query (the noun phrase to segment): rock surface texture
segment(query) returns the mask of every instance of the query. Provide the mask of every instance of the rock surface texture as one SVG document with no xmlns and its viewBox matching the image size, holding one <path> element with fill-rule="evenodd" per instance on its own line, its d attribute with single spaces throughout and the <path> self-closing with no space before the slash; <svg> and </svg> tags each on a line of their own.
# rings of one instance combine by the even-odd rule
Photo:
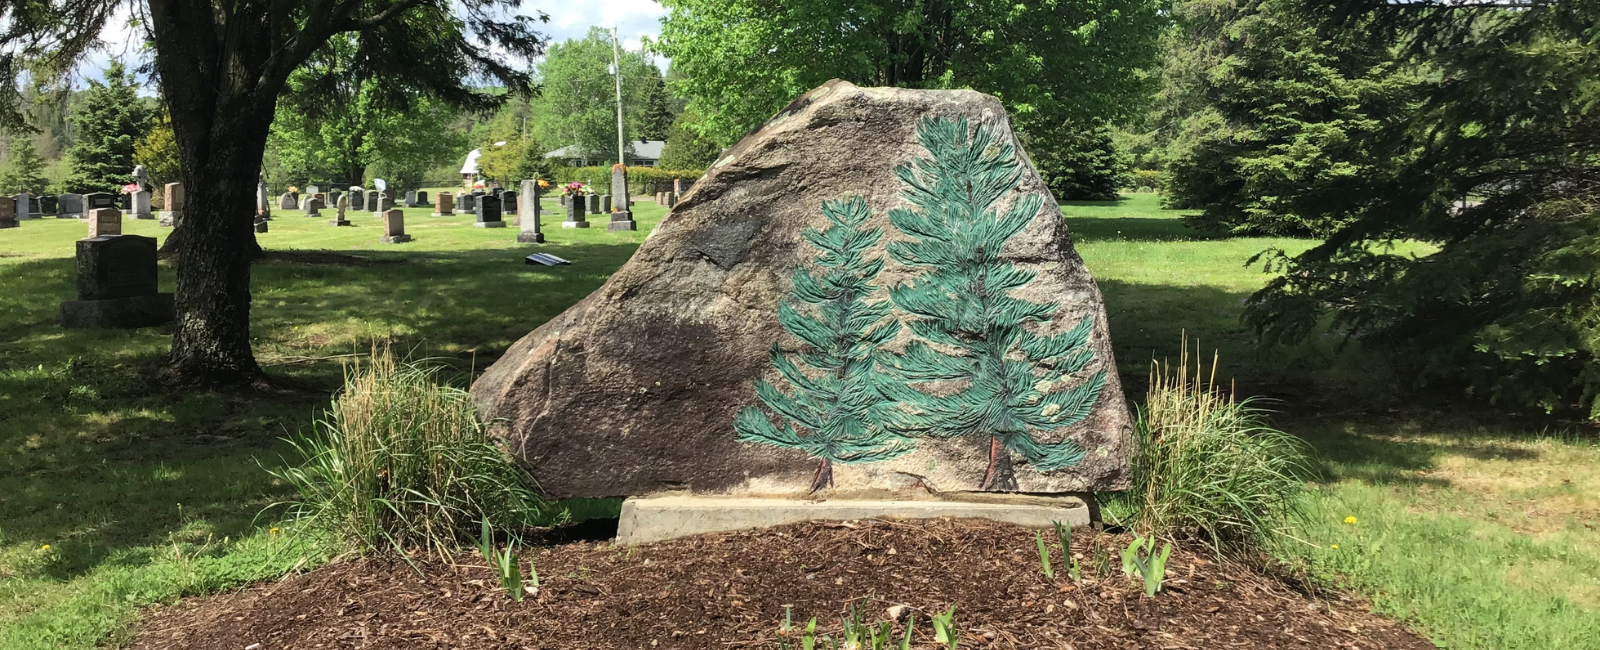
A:
<svg viewBox="0 0 1600 650">
<path fill-rule="evenodd" d="M 1126 488 L 1133 429 L 1116 373 L 1101 294 L 1075 250 L 1059 208 L 1024 153 L 998 100 L 978 92 L 865 88 L 836 80 L 805 94 L 720 157 L 635 253 L 600 289 L 520 340 L 472 386 L 475 400 L 551 497 L 640 495 L 677 490 L 738 496 L 859 496 L 976 491 L 1063 493 Z"/>
</svg>

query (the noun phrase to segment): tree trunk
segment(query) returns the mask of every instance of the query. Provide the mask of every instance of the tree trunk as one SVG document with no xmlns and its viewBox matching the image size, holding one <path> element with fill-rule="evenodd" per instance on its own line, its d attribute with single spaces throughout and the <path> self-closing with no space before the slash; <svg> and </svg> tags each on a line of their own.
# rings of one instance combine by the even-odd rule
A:
<svg viewBox="0 0 1600 650">
<path fill-rule="evenodd" d="M 984 491 L 997 492 L 1009 492 L 1017 489 L 1012 463 L 1009 452 L 998 436 L 991 436 L 988 468 L 980 488 Z"/>
<path fill-rule="evenodd" d="M 819 465 L 815 473 L 809 492 L 814 493 L 833 486 L 833 481 L 832 464 L 830 459 L 820 459 Z"/>
<path fill-rule="evenodd" d="M 181 218 L 163 250 L 177 256 L 176 327 L 167 363 L 176 383 L 214 387 L 260 386 L 266 378 L 252 354 L 250 331 L 250 264 L 260 250 L 254 238 L 255 191 L 277 96 L 287 72 L 266 74 L 275 47 L 266 16 L 216 15 L 209 0 L 149 0 L 156 51 L 156 69 L 169 107 L 186 195 Z"/>
</svg>

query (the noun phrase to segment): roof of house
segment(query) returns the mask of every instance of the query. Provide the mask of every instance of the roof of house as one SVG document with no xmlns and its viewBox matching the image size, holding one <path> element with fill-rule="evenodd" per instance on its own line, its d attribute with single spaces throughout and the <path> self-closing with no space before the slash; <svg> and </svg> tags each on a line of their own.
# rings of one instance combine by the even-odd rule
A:
<svg viewBox="0 0 1600 650">
<path fill-rule="evenodd" d="M 632 155 L 636 158 L 655 160 L 659 160 L 666 141 L 656 140 L 650 140 L 640 141 L 636 140 L 629 143 L 632 150 Z M 581 149 L 576 145 L 570 145 L 545 153 L 545 158 L 585 158 Z M 593 155 L 594 159 L 604 157 L 603 155 Z"/>
</svg>

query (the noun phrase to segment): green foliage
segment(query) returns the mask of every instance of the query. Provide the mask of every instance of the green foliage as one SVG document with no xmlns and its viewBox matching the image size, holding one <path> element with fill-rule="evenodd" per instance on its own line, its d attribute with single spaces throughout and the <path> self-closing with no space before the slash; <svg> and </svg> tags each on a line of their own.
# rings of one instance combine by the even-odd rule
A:
<svg viewBox="0 0 1600 650">
<path fill-rule="evenodd" d="M 501 182 L 504 187 L 512 187 L 524 179 L 551 179 L 555 168 L 550 159 L 545 158 L 544 154 L 548 149 L 533 133 L 523 130 L 519 124 L 513 124 L 502 118 L 516 115 L 503 113 L 492 125 L 487 137 L 479 146 L 478 168 L 481 176 Z M 495 143 L 505 142 L 502 146 Z"/>
<path fill-rule="evenodd" d="M 505 548 L 497 552 L 495 548 L 492 528 L 487 518 L 482 521 L 481 531 L 478 541 L 478 548 L 482 556 L 491 568 L 496 570 L 503 590 L 514 602 L 522 602 L 524 598 L 524 583 L 516 553 L 516 539 L 511 540 Z M 537 570 L 530 563 L 530 572 L 532 587 L 536 589 L 539 585 Z"/>
<path fill-rule="evenodd" d="M 779 305 L 779 321 L 784 330 L 805 344 L 805 351 L 790 355 L 774 344 L 770 354 L 774 368 L 790 388 L 787 394 L 763 378 L 755 384 L 759 401 L 782 418 L 776 426 L 756 407 L 746 407 L 736 416 L 735 427 L 740 440 L 797 449 L 821 461 L 811 491 L 832 487 L 832 463 L 880 462 L 902 455 L 913 449 L 909 441 L 883 428 L 877 413 L 885 400 L 876 387 L 876 357 L 881 346 L 899 333 L 899 324 L 889 317 L 889 301 L 867 302 L 877 288 L 873 283 L 883 268 L 883 262 L 865 255 L 883 237 L 881 229 L 865 227 L 872 214 L 863 197 L 853 197 L 823 202 L 822 213 L 830 225 L 825 230 L 807 229 L 801 236 L 820 252 L 815 261 L 819 274 L 797 266 L 791 280 L 791 300 Z"/>
<path fill-rule="evenodd" d="M 954 616 L 956 607 L 953 603 L 950 608 L 945 612 L 933 614 L 931 620 L 935 633 L 935 638 L 937 642 L 944 644 L 947 650 L 957 650 L 959 643 L 959 629 L 955 626 Z"/>
<path fill-rule="evenodd" d="M 658 181 L 670 181 L 674 179 L 680 179 L 687 183 L 697 180 L 705 173 L 702 169 L 676 169 L 660 167 L 650 167 L 628 166 L 627 173 L 629 187 L 634 196 L 648 195 L 652 186 Z M 553 183 L 588 182 L 603 184 L 609 183 L 611 171 L 609 167 L 557 167 L 552 170 Z"/>
<path fill-rule="evenodd" d="M 1494 403 L 1600 419 L 1600 209 L 1600 141 L 1592 136 L 1600 130 L 1600 58 L 1593 56 L 1600 15 L 1596 1 L 1538 4 L 1513 12 L 1486 7 L 1434 12 L 1406 12 L 1376 4 L 1329 1 L 1336 7 L 1323 29 L 1374 24 L 1370 31 L 1397 44 L 1405 65 L 1431 71 L 1413 82 L 1416 106 L 1391 127 L 1351 138 L 1373 164 L 1315 204 L 1310 218 L 1337 225 L 1324 244 L 1295 256 L 1274 252 L 1265 257 L 1276 278 L 1250 301 L 1246 317 L 1268 343 L 1297 344 L 1325 331 L 1389 354 L 1417 385 L 1452 388 Z M 1408 241 L 1426 242 L 1431 250 L 1415 256 L 1389 247 Z"/>
<path fill-rule="evenodd" d="M 514 530 L 549 523 L 546 507 L 530 486 L 531 481 L 493 441 L 464 391 L 439 385 L 428 368 L 397 363 L 386 351 L 374 352 L 365 367 L 352 369 L 337 400 L 318 424 L 319 433 L 291 442 L 301 456 L 299 465 L 272 473 L 300 493 L 289 514 L 309 527 L 330 530 L 359 551 L 423 547 L 447 558 L 457 542 L 471 539 L 477 522 L 493 519 Z"/>
<path fill-rule="evenodd" d="M 368 43 L 355 34 L 335 37 L 290 77 L 285 96 L 280 100 L 268 141 L 286 177 L 273 181 L 307 183 L 329 180 L 363 186 L 370 177 L 383 177 L 394 189 L 418 188 L 426 172 L 443 161 L 458 161 L 465 155 L 466 144 L 459 132 L 449 127 L 458 114 L 445 103 L 407 86 L 404 79 L 379 75 L 364 56 Z"/>
<path fill-rule="evenodd" d="M 1041 572 L 1047 579 L 1054 579 L 1055 573 L 1049 549 L 1046 544 L 1042 533 L 1036 531 L 1036 543 L 1041 565 Z"/>
<path fill-rule="evenodd" d="M 169 115 L 164 111 L 153 122 L 148 130 L 135 146 L 134 159 L 135 164 L 144 166 L 154 188 L 162 188 L 166 183 L 181 182 L 181 164 Z M 161 191 L 153 190 L 152 195 L 159 195 Z"/>
<path fill-rule="evenodd" d="M 660 167 L 670 169 L 706 169 L 720 156 L 722 148 L 703 136 L 689 124 L 694 118 L 692 113 L 685 111 L 673 121 L 667 133 L 666 139 L 659 163 Z"/>
<path fill-rule="evenodd" d="M 1089 414 L 1106 380 L 1104 369 L 1081 381 L 1074 377 L 1094 360 L 1087 343 L 1094 324 L 1088 315 L 1064 334 L 1038 335 L 1023 326 L 1047 321 L 1056 306 L 1029 302 L 1009 294 L 1032 281 L 1036 275 L 999 258 L 1004 244 L 1032 221 L 1043 203 L 1039 194 L 1024 194 L 1001 215 L 999 201 L 1014 191 L 1023 171 L 1012 145 L 984 125 L 970 131 L 965 118 L 923 120 L 917 134 L 930 156 L 895 168 L 903 187 L 903 198 L 916 209 L 897 208 L 889 213 L 890 220 L 908 239 L 888 244 L 889 256 L 905 266 L 926 269 L 914 282 L 889 289 L 894 306 L 914 317 L 907 325 L 917 337 L 902 353 L 883 356 L 886 375 L 879 388 L 899 407 L 885 411 L 886 427 L 909 436 L 945 438 L 972 436 L 990 438 L 990 465 L 983 490 L 1015 490 L 1006 449 L 1019 453 L 1040 472 L 1075 466 L 1086 453 L 1074 440 L 1040 443 L 1031 431 L 1052 432 L 1079 422 Z M 963 382 L 954 393 L 916 386 L 930 382 Z"/>
<path fill-rule="evenodd" d="M 638 140 L 669 140 L 669 130 L 676 122 L 670 106 L 671 99 L 664 79 L 660 76 L 654 76 L 645 82 L 646 86 L 639 122 L 639 130 L 637 136 Z"/>
<path fill-rule="evenodd" d="M 73 105 L 71 121 L 77 132 L 73 146 L 68 151 L 72 172 L 65 185 L 75 192 L 99 192 L 118 193 L 125 184 L 131 182 L 136 142 L 144 133 L 150 122 L 151 113 L 146 103 L 138 97 L 134 77 L 120 61 L 113 60 L 104 71 L 104 82 L 89 80 L 90 86 Z"/>
<path fill-rule="evenodd" d="M 536 104 L 540 139 L 555 148 L 576 145 L 579 151 L 588 152 L 590 161 L 603 163 L 607 166 L 616 162 L 617 138 L 617 103 L 615 79 L 608 71 L 613 62 L 612 34 L 603 28 L 593 27 L 585 37 L 551 45 L 540 69 L 543 79 L 542 92 Z M 621 55 L 624 135 L 629 142 L 640 140 L 645 132 L 658 130 L 661 116 L 650 110 L 649 98 L 659 90 L 661 73 L 642 53 L 623 51 Z"/>
<path fill-rule="evenodd" d="M 1164 580 L 1166 564 L 1172 550 L 1171 543 L 1164 543 L 1159 553 L 1156 549 L 1156 541 L 1154 537 L 1137 536 L 1121 554 L 1124 572 L 1131 577 L 1141 577 L 1144 583 L 1144 589 L 1146 597 L 1153 597 L 1160 589 Z"/>
<path fill-rule="evenodd" d="M 1151 369 L 1149 394 L 1136 420 L 1136 450 L 1131 464 L 1132 489 L 1107 499 L 1107 515 L 1150 537 L 1199 537 L 1219 551 L 1258 548 L 1287 533 L 1305 493 L 1305 479 L 1311 475 L 1311 462 L 1302 440 L 1264 425 L 1264 413 L 1247 400 L 1240 402 L 1207 383 L 1205 368 L 1197 359 L 1191 373 L 1186 343 L 1176 371 L 1158 362 Z"/>
<path fill-rule="evenodd" d="M 1128 187 L 1134 190 L 1143 192 L 1154 191 L 1160 191 L 1163 187 L 1162 181 L 1163 177 L 1162 172 L 1158 170 L 1138 169 L 1131 172 L 1131 181 Z"/>
<path fill-rule="evenodd" d="M 9 160 L 4 170 L 0 172 L 0 193 L 11 194 L 26 192 L 32 196 L 43 194 L 48 187 L 49 181 L 41 175 L 44 164 L 37 151 L 30 136 L 22 135 L 11 138 L 9 149 Z"/>
<path fill-rule="evenodd" d="M 1095 124 L 1137 114 L 1149 89 L 1159 33 L 1166 24 L 1162 2 L 1147 0 L 1095 0 L 1031 3 L 990 0 L 961 3 L 894 0 L 821 4 L 802 0 L 669 0 L 658 47 L 681 76 L 672 82 L 675 92 L 688 100 L 687 109 L 703 117 L 691 126 L 719 145 L 730 145 L 801 94 L 835 77 L 865 86 L 974 89 L 1000 97 L 1023 130 L 1060 123 Z"/>
<path fill-rule="evenodd" d="M 1035 126 L 1026 133 L 1024 144 L 1045 183 L 1057 198 L 1063 200 L 1114 200 L 1121 189 L 1129 184 L 1128 161 L 1117 150 L 1109 128 L 1104 127 L 1085 129 L 1064 125 L 1055 127 Z"/>
<path fill-rule="evenodd" d="M 1166 188 L 1171 205 L 1204 210 L 1189 220 L 1193 227 L 1212 232 L 1281 236 L 1326 235 L 1353 215 L 1326 212 L 1326 206 L 1392 161 L 1370 156 L 1369 143 L 1412 113 L 1409 88 L 1416 74 L 1395 64 L 1392 44 L 1383 33 L 1364 23 L 1331 30 L 1319 29 L 1319 9 L 1315 0 L 1195 0 L 1178 5 L 1181 28 L 1166 42 L 1169 52 L 1159 129 L 1165 134 Z"/>
</svg>

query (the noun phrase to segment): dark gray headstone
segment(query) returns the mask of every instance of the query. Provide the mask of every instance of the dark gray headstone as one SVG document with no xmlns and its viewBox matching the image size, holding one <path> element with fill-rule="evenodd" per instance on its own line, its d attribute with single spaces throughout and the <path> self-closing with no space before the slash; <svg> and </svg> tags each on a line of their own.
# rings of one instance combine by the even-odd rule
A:
<svg viewBox="0 0 1600 650">
<path fill-rule="evenodd" d="M 379 212 L 379 192 L 376 190 L 368 190 L 365 194 L 365 201 L 363 209 L 375 212 Z"/>
<path fill-rule="evenodd" d="M 478 193 L 469 193 L 460 195 L 456 209 L 463 212 L 471 212 L 475 211 L 475 206 L 477 202 Z"/>
<path fill-rule="evenodd" d="M 67 193 L 59 196 L 58 207 L 60 215 L 69 215 L 75 217 L 80 218 L 85 214 L 84 205 L 84 195 L 75 193 Z"/>
<path fill-rule="evenodd" d="M 115 198 L 110 193 L 96 192 L 83 195 L 83 212 L 86 214 L 96 209 L 116 207 Z"/>
<path fill-rule="evenodd" d="M 586 201 L 580 196 L 574 196 L 566 206 L 566 214 L 565 219 L 562 224 L 563 228 L 587 228 L 589 225 L 586 219 Z"/>
<path fill-rule="evenodd" d="M 599 195 L 590 194 L 585 197 L 585 201 L 587 202 L 587 212 L 593 214 L 600 214 L 601 212 Z"/>
<path fill-rule="evenodd" d="M 517 193 L 514 191 L 505 191 L 500 193 L 500 201 L 503 214 L 517 214 Z"/>
<path fill-rule="evenodd" d="M 429 199 L 430 197 L 426 191 L 418 191 L 416 194 L 416 200 L 419 205 L 424 206 L 431 205 Z"/>
<path fill-rule="evenodd" d="M 133 207 L 132 199 L 132 195 L 124 193 L 122 194 L 118 194 L 116 200 L 116 205 L 120 210 L 127 211 L 131 211 Z"/>
<path fill-rule="evenodd" d="M 59 208 L 58 197 L 54 195 L 39 196 L 37 200 L 40 205 L 40 209 L 43 214 L 50 215 L 54 215 L 59 214 Z"/>
<path fill-rule="evenodd" d="M 474 225 L 475 227 L 490 228 L 497 228 L 504 227 L 505 223 L 502 218 L 502 207 L 500 202 L 492 197 L 483 196 L 476 199 L 474 211 L 476 219 Z"/>
<path fill-rule="evenodd" d="M 77 300 L 63 302 L 61 306 L 62 326 L 69 328 L 131 328 L 156 326 L 173 320 L 173 294 L 158 293 L 156 256 L 157 248 L 155 238 L 126 235 L 105 235 L 77 241 Z"/>
</svg>

